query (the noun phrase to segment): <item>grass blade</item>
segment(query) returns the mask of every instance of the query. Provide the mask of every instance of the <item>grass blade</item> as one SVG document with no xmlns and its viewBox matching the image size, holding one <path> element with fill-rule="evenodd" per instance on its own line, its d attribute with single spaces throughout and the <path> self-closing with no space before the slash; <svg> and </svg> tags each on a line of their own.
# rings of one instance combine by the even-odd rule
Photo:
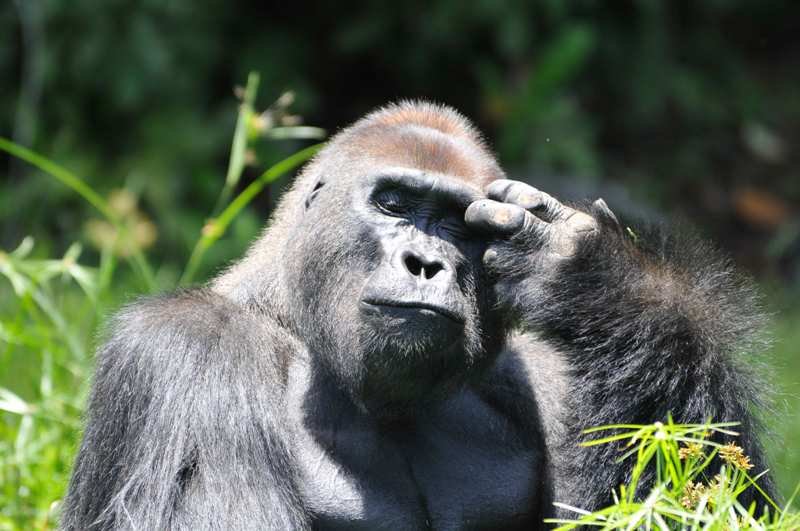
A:
<svg viewBox="0 0 800 531">
<path fill-rule="evenodd" d="M 31 150 L 17 144 L 0 136 L 0 149 L 36 167 L 51 176 L 77 193 L 100 212 L 121 233 L 125 233 L 126 229 L 118 217 L 103 198 L 98 194 L 83 180 L 65 168 Z M 139 248 L 133 246 L 130 261 L 132 266 L 139 274 L 149 291 L 156 291 L 156 282 L 152 269 Z"/>
</svg>

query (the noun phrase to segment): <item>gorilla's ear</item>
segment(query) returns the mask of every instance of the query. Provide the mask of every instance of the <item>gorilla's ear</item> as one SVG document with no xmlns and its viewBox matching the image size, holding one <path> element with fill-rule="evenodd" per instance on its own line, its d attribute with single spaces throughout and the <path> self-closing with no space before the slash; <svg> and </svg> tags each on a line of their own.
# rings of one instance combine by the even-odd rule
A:
<svg viewBox="0 0 800 531">
<path fill-rule="evenodd" d="M 324 178 L 320 177 L 317 181 L 313 188 L 306 198 L 305 203 L 305 208 L 308 209 L 311 205 L 311 204 L 317 196 L 320 191 L 325 184 Z"/>
</svg>

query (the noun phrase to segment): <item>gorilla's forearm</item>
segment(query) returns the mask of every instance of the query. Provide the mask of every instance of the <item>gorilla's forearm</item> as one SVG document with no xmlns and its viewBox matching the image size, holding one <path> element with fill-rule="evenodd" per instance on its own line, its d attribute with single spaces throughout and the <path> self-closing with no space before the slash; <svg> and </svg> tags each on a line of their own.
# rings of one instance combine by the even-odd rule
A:
<svg viewBox="0 0 800 531">
<path fill-rule="evenodd" d="M 516 314 L 525 327 L 557 347 L 565 357 L 569 372 L 571 393 L 566 399 L 568 441 L 553 451 L 557 476 L 568 478 L 568 499 L 558 500 L 593 509 L 608 501 L 610 489 L 625 480 L 630 464 L 614 465 L 619 451 L 610 445 L 588 448 L 576 447 L 582 428 L 619 423 L 647 423 L 664 419 L 670 412 L 677 422 L 741 421 L 739 444 L 747 450 L 755 465 L 754 473 L 767 468 L 756 436 L 751 407 L 757 404 L 759 385 L 738 355 L 755 354 L 760 348 L 758 331 L 763 323 L 754 289 L 712 247 L 688 234 L 670 235 L 655 227 L 635 234 L 612 220 L 601 207 L 594 206 L 587 211 L 599 222 L 599 231 L 579 243 L 575 256 L 558 262 L 553 270 L 532 272 L 529 280 L 518 283 L 513 297 Z M 768 492 L 773 491 L 768 478 L 761 480 Z"/>
<path fill-rule="evenodd" d="M 295 494 L 289 451 L 282 435 L 286 433 L 280 402 L 280 366 L 276 352 L 291 348 L 286 339 L 274 339 L 269 327 L 221 297 L 202 289 L 139 301 L 117 314 L 110 339 L 98 353 L 97 371 L 88 409 L 88 422 L 64 506 L 61 525 L 62 529 L 305 529 L 305 515 Z"/>
</svg>

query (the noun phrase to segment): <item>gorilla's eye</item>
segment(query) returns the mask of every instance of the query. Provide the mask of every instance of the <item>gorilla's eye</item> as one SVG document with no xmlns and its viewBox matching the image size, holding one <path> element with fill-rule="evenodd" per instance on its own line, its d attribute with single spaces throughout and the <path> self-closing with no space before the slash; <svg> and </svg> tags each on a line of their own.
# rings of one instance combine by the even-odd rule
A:
<svg viewBox="0 0 800 531">
<path fill-rule="evenodd" d="M 399 190 L 393 189 L 378 192 L 373 198 L 374 204 L 382 211 L 390 215 L 402 215 L 408 213 L 410 209 L 410 205 L 409 202 Z"/>
</svg>

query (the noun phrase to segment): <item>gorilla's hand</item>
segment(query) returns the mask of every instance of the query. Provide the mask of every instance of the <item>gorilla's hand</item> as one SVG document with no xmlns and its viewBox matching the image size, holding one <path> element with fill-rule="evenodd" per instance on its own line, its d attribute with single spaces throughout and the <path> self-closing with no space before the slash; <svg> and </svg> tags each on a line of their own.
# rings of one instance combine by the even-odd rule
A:
<svg viewBox="0 0 800 531">
<path fill-rule="evenodd" d="M 487 190 L 488 199 L 481 199 L 471 204 L 465 214 L 465 221 L 472 229 L 489 235 L 492 239 L 483 257 L 485 267 L 494 280 L 501 305 L 509 304 L 513 306 L 520 289 L 528 293 L 537 291 L 539 286 L 555 273 L 559 264 L 574 257 L 582 240 L 596 237 L 600 230 L 600 222 L 592 215 L 565 205 L 549 195 L 521 182 L 509 180 L 498 180 L 491 183 Z M 613 214 L 601 199 L 592 204 L 592 214 L 603 214 L 610 220 L 616 221 Z"/>
</svg>

